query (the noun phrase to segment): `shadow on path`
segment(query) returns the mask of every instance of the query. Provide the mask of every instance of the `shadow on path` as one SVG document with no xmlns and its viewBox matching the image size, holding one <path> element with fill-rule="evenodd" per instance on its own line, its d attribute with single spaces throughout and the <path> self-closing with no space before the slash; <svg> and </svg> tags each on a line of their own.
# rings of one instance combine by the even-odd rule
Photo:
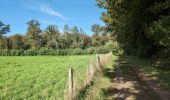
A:
<svg viewBox="0 0 170 100">
<path fill-rule="evenodd" d="M 114 68 L 112 69 L 105 69 L 105 71 L 104 75 L 109 78 L 113 85 L 107 89 L 103 88 L 102 91 L 105 97 L 105 100 L 162 100 L 148 87 L 147 86 L 143 81 L 138 78 L 136 74 L 130 66 L 127 59 L 125 57 L 121 56 L 117 61 L 117 62 Z"/>
</svg>

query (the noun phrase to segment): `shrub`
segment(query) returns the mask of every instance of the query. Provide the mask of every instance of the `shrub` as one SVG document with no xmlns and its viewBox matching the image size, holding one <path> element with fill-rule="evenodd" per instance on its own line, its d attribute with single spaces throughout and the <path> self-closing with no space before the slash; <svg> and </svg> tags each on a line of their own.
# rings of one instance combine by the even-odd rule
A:
<svg viewBox="0 0 170 100">
<path fill-rule="evenodd" d="M 8 56 L 8 50 L 4 49 L 1 49 L 0 51 L 0 55 L 3 56 Z"/>
<path fill-rule="evenodd" d="M 42 48 L 41 48 L 37 50 L 33 49 L 25 50 L 17 50 L 11 49 L 13 50 L 8 50 L 4 49 L 0 50 L 0 56 L 35 56 L 39 55 L 40 56 L 47 55 L 51 56 L 49 55 L 53 56 L 58 55 L 77 55 L 90 54 L 94 54 L 107 53 L 111 51 L 115 52 L 113 53 L 117 53 L 121 50 L 119 44 L 116 42 L 110 42 L 106 43 L 106 45 L 99 47 L 92 47 L 85 49 L 78 48 L 72 49 L 60 49 L 44 48 L 46 47 Z"/>
<path fill-rule="evenodd" d="M 72 55 L 79 55 L 84 54 L 83 50 L 80 48 L 76 48 L 74 49 L 73 50 Z"/>
<path fill-rule="evenodd" d="M 115 53 L 118 53 L 122 50 L 118 42 L 117 41 L 113 42 L 111 41 L 107 43 L 106 44 L 106 49 L 109 51 L 111 51 Z"/>
<path fill-rule="evenodd" d="M 38 54 L 37 50 L 30 49 L 23 52 L 25 53 L 22 55 L 27 56 L 34 56 L 38 55 Z"/>
<path fill-rule="evenodd" d="M 85 53 L 88 54 L 94 54 L 95 52 L 95 47 L 91 47 L 86 49 L 85 48 Z"/>
<path fill-rule="evenodd" d="M 47 55 L 50 50 L 51 49 L 46 48 L 42 48 L 38 50 L 38 55 Z"/>
</svg>

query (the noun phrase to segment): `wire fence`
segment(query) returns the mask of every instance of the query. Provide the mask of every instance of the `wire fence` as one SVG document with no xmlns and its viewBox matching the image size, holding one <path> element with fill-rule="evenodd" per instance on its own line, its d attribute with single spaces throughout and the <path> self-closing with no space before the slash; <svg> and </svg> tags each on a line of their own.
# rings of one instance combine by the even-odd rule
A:
<svg viewBox="0 0 170 100">
<path fill-rule="evenodd" d="M 76 82 L 75 76 L 73 68 L 69 68 L 68 73 L 68 80 L 67 87 L 64 94 L 64 99 L 67 100 L 75 100 L 79 94 L 80 92 L 80 91 L 84 90 L 87 86 L 90 86 L 94 79 L 95 75 L 96 72 L 103 73 L 104 69 L 104 67 L 107 63 L 111 61 L 113 55 L 111 51 L 110 53 L 104 54 L 96 55 L 96 59 L 94 61 L 91 57 L 89 60 L 89 64 L 86 71 L 86 76 L 84 77 L 83 84 L 82 84 L 78 86 Z"/>
</svg>

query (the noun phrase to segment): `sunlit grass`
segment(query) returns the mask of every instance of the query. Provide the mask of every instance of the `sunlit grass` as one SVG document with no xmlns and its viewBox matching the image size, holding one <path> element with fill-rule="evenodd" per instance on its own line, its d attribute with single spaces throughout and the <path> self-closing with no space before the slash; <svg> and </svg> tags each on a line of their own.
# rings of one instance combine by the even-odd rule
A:
<svg viewBox="0 0 170 100">
<path fill-rule="evenodd" d="M 107 75 L 98 74 L 95 78 L 94 83 L 88 91 L 87 89 L 86 98 L 89 100 L 93 98 L 95 100 L 105 100 L 106 96 L 106 95 L 103 90 L 112 87 L 112 84 L 111 79 L 106 75 L 112 76 L 111 73 L 115 72 L 114 71 L 116 61 L 118 58 L 117 56 L 113 55 L 112 60 L 108 63 L 107 63 L 105 67 L 104 66 L 105 70 L 109 69 L 107 70 L 113 71 L 109 73 L 111 74 L 105 73 L 103 74 L 107 74 Z M 82 100 L 84 100 L 83 98 Z"/>
<path fill-rule="evenodd" d="M 90 56 L 40 56 L 36 57 L 0 57 L 0 98 L 1 100 L 5 100 L 14 99 L 12 100 L 25 99 L 33 100 L 42 99 L 50 99 L 55 100 L 55 99 L 59 100 L 64 98 L 64 90 L 66 86 L 67 80 L 67 76 L 68 68 L 71 67 L 75 69 L 76 81 L 77 79 L 78 84 L 82 84 L 84 77 L 86 74 L 86 69 L 88 65 L 89 59 Z"/>
</svg>

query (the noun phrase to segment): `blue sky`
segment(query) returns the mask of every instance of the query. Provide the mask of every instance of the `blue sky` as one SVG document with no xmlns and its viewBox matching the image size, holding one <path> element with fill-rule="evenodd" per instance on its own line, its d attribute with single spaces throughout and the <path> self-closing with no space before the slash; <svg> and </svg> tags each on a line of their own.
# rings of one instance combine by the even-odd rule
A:
<svg viewBox="0 0 170 100">
<path fill-rule="evenodd" d="M 95 23 L 97 23 L 103 25 L 103 23 L 100 19 L 100 17 L 102 10 L 97 7 L 96 4 L 95 0 L 2 0 L 0 4 L 0 10 L 1 14 L 0 15 L 0 19 L 3 23 L 12 25 L 11 26 L 11 32 L 6 35 L 12 35 L 17 33 L 21 34 L 25 34 L 27 29 L 27 25 L 25 23 L 29 20 L 33 18 L 41 22 L 41 29 L 45 29 L 47 25 L 52 24 L 53 24 L 57 25 L 60 30 L 62 30 L 64 25 L 67 24 L 71 27 L 75 25 L 82 28 L 87 34 L 91 35 L 92 33 L 90 29 L 91 25 Z"/>
</svg>

